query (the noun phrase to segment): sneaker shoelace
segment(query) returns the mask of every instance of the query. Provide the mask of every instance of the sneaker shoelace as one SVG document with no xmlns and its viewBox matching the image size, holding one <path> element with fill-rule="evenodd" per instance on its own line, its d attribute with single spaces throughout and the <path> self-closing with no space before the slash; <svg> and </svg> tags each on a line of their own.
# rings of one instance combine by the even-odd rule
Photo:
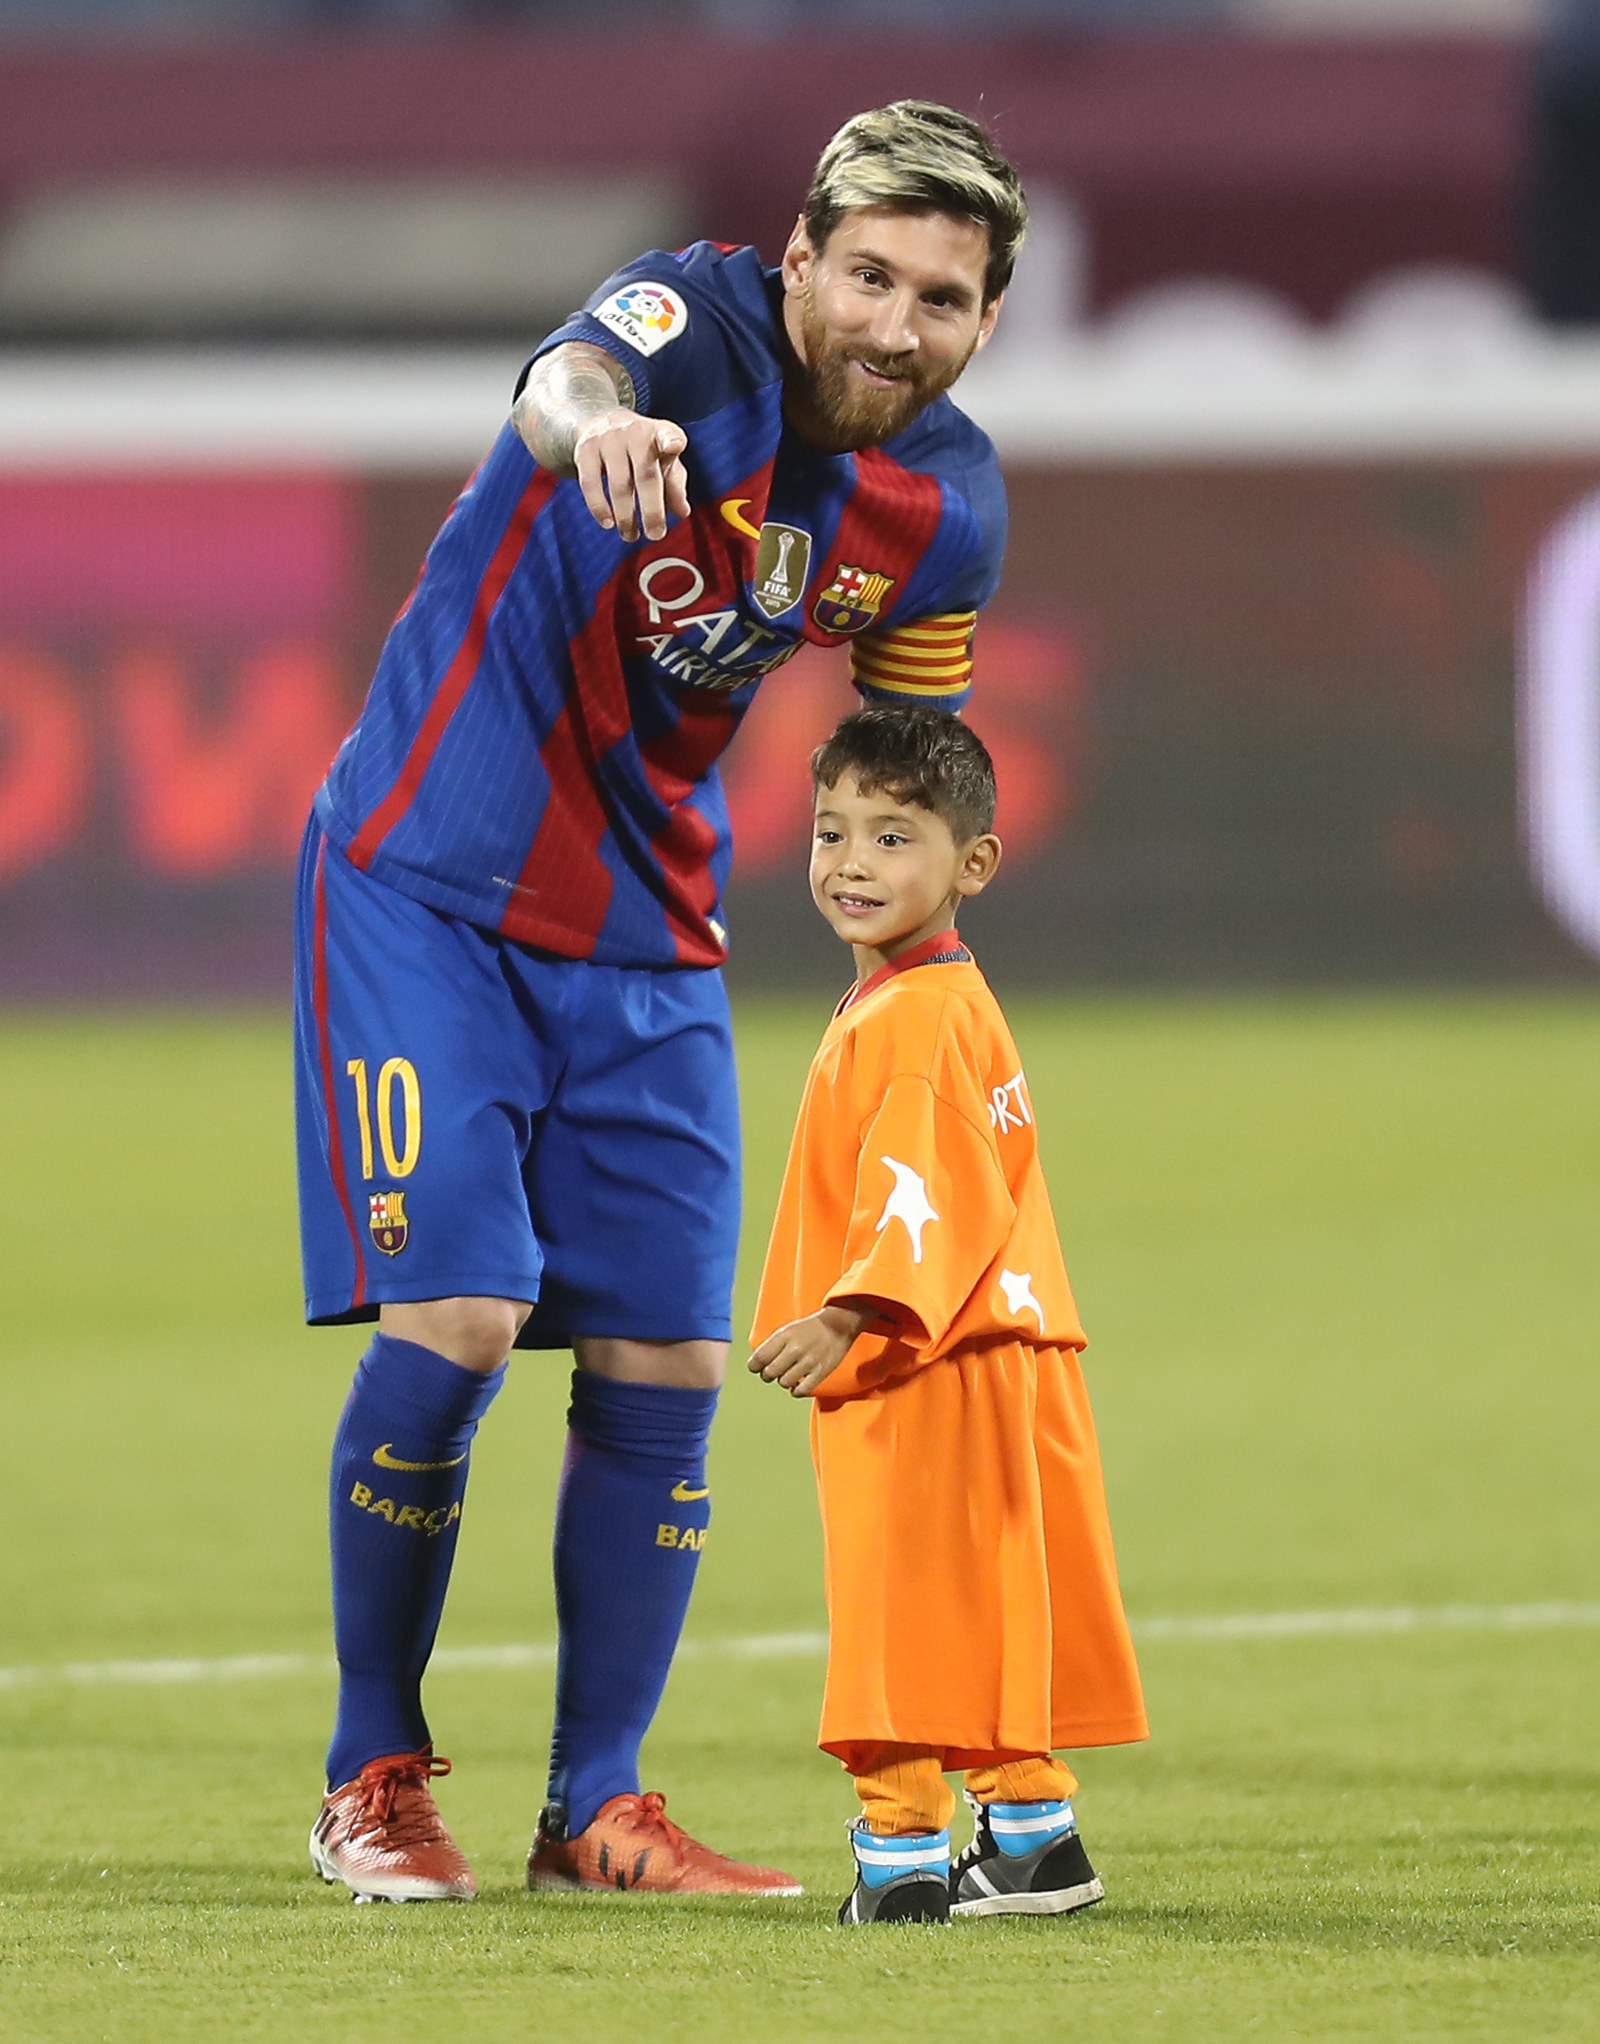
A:
<svg viewBox="0 0 1600 2044">
<path fill-rule="evenodd" d="M 991 1851 L 993 1842 L 990 1832 L 986 1808 L 968 1791 L 965 1797 L 976 1817 L 976 1828 L 973 1838 L 952 1863 L 952 1876 L 957 1879 Z"/>
</svg>

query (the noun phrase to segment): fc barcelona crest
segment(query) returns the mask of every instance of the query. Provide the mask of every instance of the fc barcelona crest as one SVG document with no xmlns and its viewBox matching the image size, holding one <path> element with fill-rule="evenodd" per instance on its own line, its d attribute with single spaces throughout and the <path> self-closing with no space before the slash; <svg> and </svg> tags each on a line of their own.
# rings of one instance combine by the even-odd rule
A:
<svg viewBox="0 0 1600 2044">
<path fill-rule="evenodd" d="M 369 1229 L 375 1245 L 382 1254 L 397 1256 L 406 1246 L 409 1235 L 409 1224 L 405 1209 L 405 1195 L 401 1190 L 374 1192 L 369 1197 Z"/>
<path fill-rule="evenodd" d="M 841 563 L 832 581 L 819 595 L 813 608 L 813 617 L 818 626 L 830 633 L 845 634 L 858 632 L 875 621 L 889 592 L 894 586 L 894 578 L 858 567 Z"/>
<path fill-rule="evenodd" d="M 799 527 L 769 521 L 761 527 L 751 591 L 754 601 L 768 618 L 775 619 L 800 601 L 808 582 L 812 543 L 811 535 Z"/>
</svg>

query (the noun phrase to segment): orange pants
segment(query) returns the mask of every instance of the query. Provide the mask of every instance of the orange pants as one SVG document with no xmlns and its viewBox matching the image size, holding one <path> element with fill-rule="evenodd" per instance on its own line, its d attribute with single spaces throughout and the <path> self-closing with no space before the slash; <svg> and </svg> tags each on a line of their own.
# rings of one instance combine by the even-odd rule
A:
<svg viewBox="0 0 1600 2044">
<path fill-rule="evenodd" d="M 945 1829 L 955 1809 L 955 1797 L 944 1778 L 944 1749 L 885 1743 L 860 1749 L 861 1770 L 853 1776 L 868 1831 L 892 1836 Z M 1020 1803 L 1069 1799 L 1079 1784 L 1064 1763 L 1048 1755 L 996 1758 L 965 1771 L 965 1786 L 977 1801 Z"/>
</svg>

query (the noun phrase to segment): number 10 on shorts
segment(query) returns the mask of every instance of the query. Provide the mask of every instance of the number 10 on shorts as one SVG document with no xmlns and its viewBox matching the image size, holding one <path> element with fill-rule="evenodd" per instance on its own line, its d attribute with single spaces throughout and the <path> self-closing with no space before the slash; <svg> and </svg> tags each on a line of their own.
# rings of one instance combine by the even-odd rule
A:
<svg viewBox="0 0 1600 2044">
<path fill-rule="evenodd" d="M 380 1067 L 375 1089 L 370 1089 L 366 1059 L 350 1059 L 345 1069 L 354 1086 L 361 1151 L 362 1178 L 368 1181 L 375 1177 L 374 1128 L 387 1175 L 394 1178 L 408 1177 L 418 1162 L 422 1138 L 422 1111 L 420 1082 L 411 1061 L 393 1056 Z M 399 1095 L 400 1142 L 396 1141 L 396 1091 Z"/>
</svg>

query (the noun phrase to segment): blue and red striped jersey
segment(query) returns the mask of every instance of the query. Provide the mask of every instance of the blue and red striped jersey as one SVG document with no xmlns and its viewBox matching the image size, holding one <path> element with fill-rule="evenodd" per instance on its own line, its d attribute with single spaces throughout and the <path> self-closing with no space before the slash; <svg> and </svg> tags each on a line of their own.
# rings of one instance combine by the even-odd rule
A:
<svg viewBox="0 0 1600 2044">
<path fill-rule="evenodd" d="M 992 444 L 944 397 L 884 447 L 831 457 L 807 446 L 783 424 L 781 282 L 751 251 L 701 242 L 675 255 L 653 251 L 615 276 L 537 352 L 577 338 L 603 346 L 629 370 L 639 410 L 683 425 L 691 512 L 657 541 L 628 543 L 595 524 L 576 483 L 541 469 L 509 422 L 453 507 L 385 644 L 366 704 L 316 800 L 330 840 L 373 877 L 423 902 L 552 953 L 629 967 L 709 966 L 726 955 L 720 903 L 732 849 L 717 765 L 761 682 L 804 644 L 853 645 L 857 686 L 871 700 L 925 699 L 959 710 L 969 692 L 971 627 L 997 583 L 1007 516 Z"/>
</svg>

